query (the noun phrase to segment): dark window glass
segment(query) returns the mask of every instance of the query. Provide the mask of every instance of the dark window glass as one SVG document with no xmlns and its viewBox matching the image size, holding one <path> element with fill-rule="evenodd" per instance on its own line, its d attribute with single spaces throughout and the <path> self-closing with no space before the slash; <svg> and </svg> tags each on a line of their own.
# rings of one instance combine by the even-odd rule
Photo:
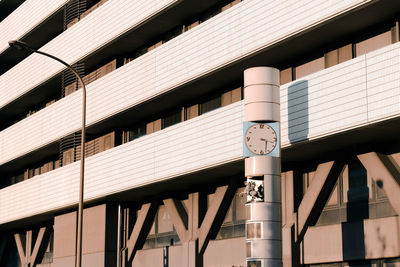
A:
<svg viewBox="0 0 400 267">
<path fill-rule="evenodd" d="M 221 96 L 217 97 L 202 103 L 200 106 L 200 110 L 201 114 L 203 114 L 207 112 L 211 111 L 220 107 L 221 107 Z"/>
<path fill-rule="evenodd" d="M 129 131 L 129 141 L 131 141 L 142 136 L 146 135 L 146 125 L 142 125 L 142 126 L 136 128 L 131 131 Z"/>
<path fill-rule="evenodd" d="M 396 258 L 398 259 L 386 260 L 384 261 L 383 266 L 384 267 L 399 267 L 400 265 L 400 258 Z"/>
<path fill-rule="evenodd" d="M 169 113 L 163 120 L 163 128 L 167 128 L 168 127 L 178 123 L 181 122 L 181 110 L 176 110 L 176 111 Z"/>
<path fill-rule="evenodd" d="M 15 176 L 15 183 L 22 182 L 24 179 L 24 175 L 22 172 L 22 174 Z"/>
</svg>

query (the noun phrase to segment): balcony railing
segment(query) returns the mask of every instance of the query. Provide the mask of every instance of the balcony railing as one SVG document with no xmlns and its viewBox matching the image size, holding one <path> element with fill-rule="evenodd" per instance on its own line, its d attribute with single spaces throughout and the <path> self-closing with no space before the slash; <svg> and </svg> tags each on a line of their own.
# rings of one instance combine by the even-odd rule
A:
<svg viewBox="0 0 400 267">
<path fill-rule="evenodd" d="M 151 0 L 146 1 L 108 1 L 104 4 L 95 10 L 75 25 L 62 33 L 42 47 L 41 50 L 56 56 L 71 64 L 75 63 L 127 31 L 138 26 L 146 20 L 178 1 L 178 0 Z M 33 54 L 11 69 L 0 77 L 0 109 L 4 106 L 49 79 L 63 70 L 64 66 L 53 60 L 36 54 Z M 23 17 L 19 17 L 20 20 L 25 21 Z"/>
<path fill-rule="evenodd" d="M 288 36 L 299 32 L 330 17 L 353 8 L 369 1 L 341 1 L 337 4 L 326 1 L 311 1 L 305 4 L 303 2 L 285 6 L 279 1 L 246 0 L 185 33 L 158 47 L 98 80 L 88 85 L 88 112 L 87 123 L 90 125 L 166 92 L 255 51 L 272 44 Z M 80 92 L 78 91 L 1 132 L 0 137 L 1 146 L 0 157 L 0 164 L 2 164 L 59 139 L 79 129 Z M 116 35 L 123 28 L 110 28 L 106 37 L 96 31 L 90 32 L 91 44 L 83 49 L 80 41 L 75 38 L 89 29 L 103 17 L 110 17 L 108 24 L 124 19 L 124 12 L 117 18 L 108 13 L 123 9 L 123 6 L 114 6 L 118 1 L 110 1 L 100 7 L 88 16 L 45 46 L 44 50 L 50 49 L 57 55 L 71 62 L 75 60 Z M 45 58 L 36 58 L 32 56 L 0 77 L 0 88 L 8 88 L 0 91 L 0 106 L 23 92 L 61 70 L 61 66 L 56 66 Z M 38 64 L 43 67 L 31 69 Z M 129 18 L 130 23 L 138 21 Z M 106 4 L 109 9 L 103 9 Z M 112 86 L 113 90 L 108 89 Z"/>
<path fill-rule="evenodd" d="M 176 177 L 237 160 L 242 158 L 242 140 L 243 102 L 241 101 L 167 128 L 163 130 L 92 156 L 86 159 L 85 180 L 85 200 L 92 200 L 111 194 Z M 78 200 L 79 161 L 66 166 L 29 179 L 0 190 L 0 224 L 57 209 L 61 209 L 76 204 Z"/>
<path fill-rule="evenodd" d="M 8 43 L 9 40 L 15 40 L 19 39 L 36 27 L 42 22 L 56 12 L 60 8 L 70 0 L 35 1 L 37 0 L 27 0 L 12 13 L 7 17 L 0 23 L 0 53 L 4 52 L 9 46 Z"/>
<path fill-rule="evenodd" d="M 287 84 L 281 86 L 281 112 L 282 146 L 286 147 L 293 143 L 306 140 L 310 140 L 391 118 L 400 114 L 400 44 L 396 43 L 327 69 L 323 70 Z"/>
<path fill-rule="evenodd" d="M 282 147 L 289 147 L 291 142 L 297 142 L 315 139 L 353 128 L 364 126 L 400 115 L 400 42 L 316 73 L 282 86 L 281 91 L 281 115 Z M 87 159 L 86 180 L 86 199 L 92 200 L 100 197 L 194 172 L 237 160 L 242 158 L 242 139 L 243 101 L 210 112 L 125 144 L 95 155 Z M 77 189 L 79 169 L 77 162 L 0 190 L 0 224 L 56 209 L 60 209 L 76 204 L 78 195 Z M 47 109 L 65 106 L 62 100 Z M 78 94 L 71 95 L 79 100 Z M 37 112 L 32 118 L 41 114 Z M 53 111 L 48 114 L 58 113 Z"/>
</svg>

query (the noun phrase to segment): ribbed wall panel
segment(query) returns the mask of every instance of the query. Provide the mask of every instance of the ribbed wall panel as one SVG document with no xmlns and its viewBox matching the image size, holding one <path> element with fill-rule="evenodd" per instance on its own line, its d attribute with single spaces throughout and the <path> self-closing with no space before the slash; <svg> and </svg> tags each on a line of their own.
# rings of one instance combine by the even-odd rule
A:
<svg viewBox="0 0 400 267">
<path fill-rule="evenodd" d="M 48 18 L 58 10 L 70 0 L 43 0 L 39 1 L 35 0 L 25 0 L 16 10 L 3 20 L 0 24 L 0 54 L 6 50 L 9 46 L 7 41 L 14 40 L 18 40 Z"/>
<path fill-rule="evenodd" d="M 216 110 L 120 146 L 87 158 L 85 194 L 87 199 L 95 199 L 99 197 L 167 179 L 236 160 L 242 158 L 242 137 L 243 101 Z M 397 93 L 393 93 L 393 87 L 399 84 L 399 72 L 400 43 L 373 52 L 366 55 L 305 77 L 298 81 L 284 85 L 281 89 L 282 137 L 282 147 L 290 146 L 288 133 L 292 131 L 296 133 L 292 141 L 301 141 L 306 138 L 313 139 L 360 126 L 364 126 L 400 113 L 400 92 L 397 86 Z M 68 206 L 77 202 L 78 193 L 79 161 L 67 166 L 0 190 L 0 224 L 28 216 Z M 301 99 L 296 104 L 303 115 L 288 122 L 288 92 L 292 84 L 295 89 L 293 99 Z M 47 109 L 57 109 L 70 104 L 62 100 Z M 80 105 L 79 92 L 70 97 Z M 386 110 L 385 115 L 380 114 L 373 116 L 375 110 Z M 309 99 L 309 103 L 305 104 L 304 99 Z M 31 117 L 39 116 L 41 111 Z M 303 116 L 311 118 L 307 121 Z M 308 134 L 302 136 L 305 130 Z M 49 114 L 57 113 L 52 110 Z M 51 123 L 45 127 L 52 127 Z M 393 97 L 386 98 L 388 94 Z M 296 125 L 295 120 L 299 121 Z"/>
<path fill-rule="evenodd" d="M 292 142 L 296 142 L 317 138 L 400 114 L 399 90 L 400 80 L 399 44 L 395 44 L 305 77 L 299 80 L 281 86 L 281 111 L 282 147 L 288 146 Z M 0 133 L 1 150 L 0 154 L 1 164 L 58 139 L 80 129 L 81 92 L 79 91 L 34 114 L 28 118 L 13 125 Z M 138 70 L 135 64 L 131 64 L 120 69 L 99 80 L 94 82 L 88 86 L 88 124 L 91 124 L 149 98 L 157 93 L 157 88 L 152 87 L 153 91 L 135 90 L 132 84 L 128 84 L 129 76 Z"/>
<path fill-rule="evenodd" d="M 68 63 L 74 63 L 131 29 L 173 4 L 180 0 L 144 0 L 136 1 L 114 0 L 109 0 L 73 26 L 43 46 L 40 50 L 51 54 L 62 59 Z M 64 66 L 53 60 L 38 54 L 33 54 L 11 69 L 0 77 L 0 108 L 52 77 L 64 69 Z"/>
<path fill-rule="evenodd" d="M 282 146 L 286 147 L 295 142 L 310 140 L 393 117 L 400 115 L 400 45 L 397 43 L 327 69 L 318 72 L 281 86 L 281 126 Z"/>
<path fill-rule="evenodd" d="M 0 165 L 11 159 L 27 153 L 43 145 L 59 139 L 67 134 L 72 133 L 81 128 L 76 125 L 81 125 L 81 104 L 82 100 L 81 91 L 68 98 L 65 98 L 36 113 L 4 130 L 0 134 L 2 141 L 0 155 Z"/>
<path fill-rule="evenodd" d="M 242 131 L 243 111 L 242 102 L 236 103 L 184 122 L 101 153 L 87 158 L 85 176 L 85 199 L 89 200 L 128 189 L 152 183 L 236 160 L 241 158 L 242 150 Z M 78 199 L 79 179 L 79 161 L 66 166 L 0 190 L 0 224 L 52 210 L 66 207 L 77 203 Z"/>
<path fill-rule="evenodd" d="M 161 49 L 157 49 L 152 54 L 157 63 L 153 65 L 152 72 L 143 78 L 161 90 L 176 86 L 214 69 L 285 38 L 305 30 L 332 17 L 371 1 L 367 0 L 332 1 L 320 0 L 297 1 L 293 0 L 283 2 L 279 1 L 247 0 L 171 41 Z M 44 46 L 41 50 L 55 55 L 70 63 L 75 62 L 125 32 L 150 16 L 177 1 L 170 0 L 156 1 L 131 1 L 114 0 L 106 3 L 81 21 Z M 63 66 L 39 55 L 33 55 L 0 77 L 0 108 L 61 71 Z M 145 61 L 140 68 L 151 65 L 151 56 L 147 56 Z M 35 69 L 31 66 L 42 66 Z"/>
<path fill-rule="evenodd" d="M 368 117 L 369 121 L 386 119 L 392 116 L 396 116 L 399 114 L 400 106 L 400 49 L 384 49 L 372 53 L 366 54 L 364 58 L 366 63 L 366 77 L 368 101 Z M 394 46 L 399 48 L 399 45 Z"/>
<path fill-rule="evenodd" d="M 140 103 L 207 73 L 264 46 L 271 44 L 289 34 L 293 34 L 317 22 L 313 16 L 306 16 L 295 8 L 302 9 L 308 14 L 308 8 L 321 13 L 320 20 L 359 4 L 368 1 L 342 1 L 335 3 L 328 1 L 302 1 L 301 5 L 295 1 L 288 1 L 284 4 L 292 3 L 286 8 L 282 7 L 282 1 L 246 0 L 163 45 L 142 56 L 102 78 L 88 85 L 88 113 L 87 121 L 89 125 Z M 77 92 L 58 102 L 53 110 L 45 109 L 1 132 L 0 136 L 7 136 L 0 152 L 0 164 L 6 162 L 58 139 L 81 128 L 79 113 L 81 109 L 79 100 L 81 92 Z M 82 34 L 73 32 L 88 29 L 88 38 L 94 39 L 102 35 L 96 32 L 97 27 L 84 24 L 92 22 L 89 18 L 105 17 L 110 7 L 102 9 L 108 2 L 89 15 L 66 32 L 72 32 L 74 36 Z M 23 87 L 24 79 L 20 78 L 6 88 L 12 88 L 16 91 Z M 283 27 L 280 23 L 275 23 L 274 19 L 280 20 L 284 24 L 284 19 L 276 16 L 275 12 L 281 12 L 282 16 L 294 23 Z M 253 42 L 248 42 L 248 35 L 260 37 L 263 41 L 256 49 Z M 37 71 L 52 72 L 44 68 L 28 69 L 23 77 L 28 76 Z M 58 63 L 50 62 L 45 58 L 40 58 L 56 68 Z M 0 83 L 5 81 L 4 76 L 12 74 L 12 70 L 0 78 Z M 69 45 L 69 40 L 65 40 L 65 47 Z M 44 127 L 35 130 L 39 124 Z M 0 103 L 3 90 L 0 90 Z M 118 3 L 110 1 L 109 5 Z M 53 44 L 52 49 L 59 48 Z M 9 142 L 14 139 L 19 142 Z M 24 66 L 29 67 L 28 61 Z M 51 112 L 56 114 L 46 115 Z M 296 17 L 296 23 L 292 20 Z"/>
</svg>

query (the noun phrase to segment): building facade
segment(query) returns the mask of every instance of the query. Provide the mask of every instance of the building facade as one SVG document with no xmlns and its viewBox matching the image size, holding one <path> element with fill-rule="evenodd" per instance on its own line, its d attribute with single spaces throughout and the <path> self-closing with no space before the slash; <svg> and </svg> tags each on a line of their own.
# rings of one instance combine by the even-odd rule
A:
<svg viewBox="0 0 400 267">
<path fill-rule="evenodd" d="M 74 75 L 59 63 L 43 56 L 9 48 L 8 40 L 21 40 L 33 47 L 58 57 L 75 67 L 87 85 L 87 123 L 85 185 L 85 208 L 83 218 L 83 266 L 197 266 L 261 266 L 245 263 L 255 252 L 246 240 L 250 232 L 246 227 L 249 211 L 246 205 L 243 128 L 245 101 L 243 71 L 251 67 L 270 66 L 280 70 L 280 109 L 282 266 L 400 266 L 400 61 L 399 24 L 400 2 L 392 0 L 201 0 L 0 0 L 0 266 L 75 267 L 75 258 L 81 127 L 82 90 Z M 252 229 L 252 238 L 261 238 L 263 229 Z"/>
</svg>

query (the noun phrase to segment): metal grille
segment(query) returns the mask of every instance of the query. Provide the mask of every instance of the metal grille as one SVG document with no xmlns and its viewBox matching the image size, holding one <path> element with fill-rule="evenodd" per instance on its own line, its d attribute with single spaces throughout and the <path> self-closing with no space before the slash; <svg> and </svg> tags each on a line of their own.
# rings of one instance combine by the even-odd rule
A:
<svg viewBox="0 0 400 267">
<path fill-rule="evenodd" d="M 59 156 L 60 162 L 60 166 L 64 166 L 77 160 L 78 160 L 79 155 L 76 154 L 81 152 L 76 149 L 80 146 L 81 142 L 81 131 L 72 134 L 66 137 L 62 138 L 59 142 L 59 150 L 60 154 Z"/>
<path fill-rule="evenodd" d="M 87 5 L 86 0 L 72 0 L 66 4 L 64 10 L 64 29 L 65 31 L 68 27 L 68 23 L 69 24 L 75 20 L 79 21 L 80 15 L 86 11 L 87 7 Z"/>
<path fill-rule="evenodd" d="M 69 94 L 71 90 L 66 91 L 66 87 L 71 85 L 74 84 L 72 91 L 73 89 L 73 91 L 77 90 L 80 86 L 78 79 L 71 70 L 67 69 L 63 71 L 62 76 L 62 81 L 61 96 L 64 97 Z M 85 74 L 85 65 L 83 62 L 79 62 L 71 66 L 77 71 L 77 72 L 82 78 Z"/>
</svg>

